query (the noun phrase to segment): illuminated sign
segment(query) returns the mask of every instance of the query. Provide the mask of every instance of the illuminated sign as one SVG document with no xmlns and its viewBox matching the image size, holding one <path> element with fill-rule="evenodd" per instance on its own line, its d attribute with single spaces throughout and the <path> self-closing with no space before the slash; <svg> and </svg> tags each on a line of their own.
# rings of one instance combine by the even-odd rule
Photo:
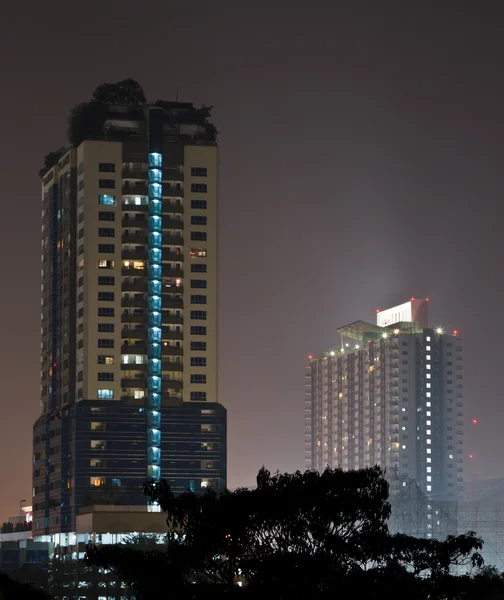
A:
<svg viewBox="0 0 504 600">
<path fill-rule="evenodd" d="M 387 327 L 400 322 L 412 322 L 412 302 L 409 301 L 405 303 L 377 313 L 377 325 L 383 327 Z"/>
</svg>

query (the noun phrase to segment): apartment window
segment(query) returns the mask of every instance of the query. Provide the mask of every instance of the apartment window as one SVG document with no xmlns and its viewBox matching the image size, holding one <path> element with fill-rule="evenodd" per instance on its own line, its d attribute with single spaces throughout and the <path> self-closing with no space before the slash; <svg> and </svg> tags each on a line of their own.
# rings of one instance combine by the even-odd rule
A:
<svg viewBox="0 0 504 600">
<path fill-rule="evenodd" d="M 113 179 L 99 179 L 99 188 L 104 189 L 114 189 L 115 187 L 115 180 Z"/>
<path fill-rule="evenodd" d="M 207 400 L 207 396 L 206 392 L 196 391 L 191 391 L 190 394 L 190 400 L 193 401 L 205 401 Z M 203 431 L 203 424 L 202 426 L 202 433 Z"/>
<path fill-rule="evenodd" d="M 98 233 L 99 237 L 115 237 L 115 229 L 113 228 L 99 228 Z"/>
<path fill-rule="evenodd" d="M 190 235 L 191 242 L 192 241 L 207 241 L 207 234 L 206 232 L 192 231 Z"/>
<path fill-rule="evenodd" d="M 206 327 L 202 326 L 191 326 L 191 327 L 190 331 L 191 335 L 206 335 Z"/>
<path fill-rule="evenodd" d="M 99 276 L 98 279 L 98 285 L 114 285 L 115 283 L 115 277 L 113 276 Z"/>
<path fill-rule="evenodd" d="M 78 233 L 78 239 L 82 239 L 84 236 L 84 228 L 81 228 Z"/>
<path fill-rule="evenodd" d="M 190 365 L 194 367 L 206 367 L 207 365 L 207 361 L 206 357 L 201 357 L 197 356 L 199 357 L 191 357 L 190 361 Z"/>
<path fill-rule="evenodd" d="M 191 184 L 191 192 L 196 193 L 207 193 L 207 184 L 193 184 L 195 183 Z"/>
<path fill-rule="evenodd" d="M 206 374 L 191 374 L 190 379 L 190 383 L 193 384 L 206 384 Z"/>
<path fill-rule="evenodd" d="M 190 346 L 190 350 L 193 351 L 205 351 L 207 350 L 207 346 L 206 342 L 195 341 L 191 341 Z"/>
<path fill-rule="evenodd" d="M 206 289 L 207 287 L 207 280 L 199 280 L 191 279 L 190 283 L 190 287 L 194 289 L 200 288 L 201 289 Z"/>
<path fill-rule="evenodd" d="M 84 308 L 80 308 L 78 312 L 78 317 L 81 318 L 84 316 Z"/>
<path fill-rule="evenodd" d="M 115 309 L 111 307 L 99 307 L 98 310 L 98 316 L 101 317 L 114 317 L 115 311 Z"/>
<path fill-rule="evenodd" d="M 191 295 L 191 304 L 207 304 L 207 296 L 205 295 Z"/>
<path fill-rule="evenodd" d="M 84 277 L 80 277 L 78 281 L 78 287 L 82 287 L 84 284 Z"/>
<path fill-rule="evenodd" d="M 115 163 L 99 163 L 99 172 L 115 172 Z"/>
<path fill-rule="evenodd" d="M 207 209 L 207 200 L 191 200 L 191 208 L 194 209 Z"/>
<path fill-rule="evenodd" d="M 114 348 L 114 339 L 106 338 L 102 338 L 98 339 L 98 348 Z"/>
<path fill-rule="evenodd" d="M 191 272 L 196 273 L 206 273 L 207 271 L 207 264 L 199 264 L 195 263 L 197 264 L 191 264 Z"/>
<path fill-rule="evenodd" d="M 195 225 L 206 226 L 207 224 L 207 217 L 205 216 L 193 216 L 195 215 L 191 216 L 191 225 Z"/>
<path fill-rule="evenodd" d="M 98 332 L 113 333 L 114 331 L 114 324 L 112 323 L 99 323 L 98 326 Z"/>
<path fill-rule="evenodd" d="M 192 248 L 191 247 L 190 252 L 191 259 L 200 258 L 206 258 L 207 256 L 207 249 L 205 248 Z"/>
<path fill-rule="evenodd" d="M 115 251 L 115 245 L 113 244 L 99 244 L 98 248 L 98 252 L 101 253 L 114 253 Z"/>
<path fill-rule="evenodd" d="M 115 196 L 111 195 L 99 195 L 99 204 L 104 205 L 116 205 Z"/>
<path fill-rule="evenodd" d="M 114 373 L 110 372 L 99 372 L 98 375 L 98 381 L 106 381 L 110 382 L 114 381 Z"/>
<path fill-rule="evenodd" d="M 98 292 L 98 301 L 114 301 L 115 297 L 115 293 L 113 292 Z"/>
<path fill-rule="evenodd" d="M 113 356 L 103 355 L 99 355 L 98 358 L 98 364 L 107 364 L 111 365 L 114 364 L 114 358 Z"/>
<path fill-rule="evenodd" d="M 103 389 L 98 389 L 98 399 L 113 399 L 114 397 L 114 393 L 113 389 L 105 389 L 101 388 Z"/>
<path fill-rule="evenodd" d="M 90 443 L 90 448 L 92 449 L 101 450 L 105 450 L 106 446 L 106 442 L 101 440 L 91 440 Z"/>
<path fill-rule="evenodd" d="M 90 466 L 94 468 L 101 468 L 105 467 L 105 463 L 104 459 L 98 458 L 100 459 L 90 459 Z"/>
<path fill-rule="evenodd" d="M 202 177 L 207 177 L 207 168 L 203 167 L 192 167 L 191 170 L 191 176 Z"/>
<path fill-rule="evenodd" d="M 100 221 L 115 221 L 115 213 L 111 211 L 99 211 L 98 216 Z"/>
<path fill-rule="evenodd" d="M 194 320 L 206 320 L 207 318 L 207 312 L 205 311 L 191 311 L 191 316 L 190 318 Z"/>
<path fill-rule="evenodd" d="M 101 269 L 113 269 L 115 265 L 115 261 L 111 260 L 98 260 L 98 268 Z"/>
</svg>

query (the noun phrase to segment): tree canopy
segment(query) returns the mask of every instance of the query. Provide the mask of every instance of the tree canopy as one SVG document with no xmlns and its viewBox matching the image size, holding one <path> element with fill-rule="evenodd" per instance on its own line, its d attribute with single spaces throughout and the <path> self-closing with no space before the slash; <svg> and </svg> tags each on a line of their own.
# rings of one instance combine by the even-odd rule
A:
<svg viewBox="0 0 504 600">
<path fill-rule="evenodd" d="M 444 541 L 389 534 L 387 523 L 390 513 L 387 483 L 380 468 L 376 467 L 357 471 L 327 470 L 320 474 L 312 472 L 273 475 L 263 468 L 257 476 L 257 488 L 253 490 L 240 489 L 218 495 L 210 488 L 200 495 L 189 492 L 175 497 L 166 481 L 146 483 L 146 494 L 166 512 L 170 530 L 164 547 L 146 552 L 127 546 L 89 547 L 86 560 L 91 564 L 112 569 L 133 588 L 139 600 L 163 597 L 169 592 L 173 598 L 197 598 L 211 594 L 224 594 L 228 597 L 253 598 L 265 595 L 280 599 L 364 596 L 368 598 L 409 599 L 471 599 L 482 585 L 475 576 L 455 576 L 454 567 L 479 568 L 483 562 L 479 552 L 483 542 L 473 533 L 449 537 Z"/>
</svg>

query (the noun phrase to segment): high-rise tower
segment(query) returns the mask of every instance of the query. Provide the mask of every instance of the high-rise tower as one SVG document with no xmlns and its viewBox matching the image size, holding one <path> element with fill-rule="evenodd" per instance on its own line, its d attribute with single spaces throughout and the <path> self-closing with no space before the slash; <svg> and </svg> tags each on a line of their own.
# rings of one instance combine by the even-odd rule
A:
<svg viewBox="0 0 504 600">
<path fill-rule="evenodd" d="M 218 150 L 215 127 L 208 121 L 208 108 L 197 109 L 190 103 L 160 101 L 154 104 L 101 102 L 88 109 L 97 112 L 71 148 L 48 156 L 42 175 L 41 415 L 34 426 L 34 526 L 35 534 L 72 531 L 76 511 L 106 489 L 119 502 L 142 502 L 141 485 L 147 478 L 166 478 L 176 492 L 211 485 L 221 490 L 226 484 L 226 412 L 218 402 L 217 302 L 218 298 Z"/>
<path fill-rule="evenodd" d="M 377 464 L 387 469 L 388 474 L 415 480 L 425 494 L 438 500 L 455 500 L 462 488 L 463 474 L 463 429 L 462 342 L 456 331 L 451 333 L 427 327 L 427 300 L 413 300 L 377 314 L 377 326 L 362 320 L 338 329 L 341 341 L 337 348 L 311 359 L 307 371 L 306 406 L 306 467 L 322 471 L 326 466 L 356 469 Z"/>
</svg>

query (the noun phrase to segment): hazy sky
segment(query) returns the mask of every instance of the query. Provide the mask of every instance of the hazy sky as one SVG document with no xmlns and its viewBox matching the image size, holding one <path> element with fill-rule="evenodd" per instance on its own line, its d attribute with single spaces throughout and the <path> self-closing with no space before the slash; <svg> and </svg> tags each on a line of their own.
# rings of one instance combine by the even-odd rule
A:
<svg viewBox="0 0 504 600">
<path fill-rule="evenodd" d="M 415 296 L 429 296 L 432 323 L 458 329 L 465 340 L 465 390 L 467 422 L 476 415 L 480 423 L 471 429 L 466 454 L 475 453 L 467 478 L 504 476 L 501 343 L 504 284 L 502 280 L 504 195 L 504 51 L 502 2 L 403 0 L 399 2 L 350 0 L 242 2 L 223 0 L 145 2 L 89 0 L 83 3 L 54 1 L 47 3 L 11 3 L 1 11 L 0 52 L 2 66 L 0 160 L 3 200 L 0 241 L 5 259 L 0 290 L 2 345 L 0 415 L 1 484 L 0 521 L 17 511 L 19 500 L 31 498 L 32 424 L 39 412 L 40 169 L 44 154 L 66 143 L 66 118 L 72 106 L 87 99 L 98 84 L 132 77 L 142 84 L 149 99 L 173 99 L 178 85 L 181 99 L 215 106 L 212 117 L 221 134 L 221 367 L 220 400 L 229 410 L 229 486 L 252 484 L 259 466 L 283 470 L 303 468 L 304 367 L 308 353 L 317 354 L 336 343 L 335 328 L 356 319 L 373 319 L 376 307 L 384 308 Z"/>
</svg>

